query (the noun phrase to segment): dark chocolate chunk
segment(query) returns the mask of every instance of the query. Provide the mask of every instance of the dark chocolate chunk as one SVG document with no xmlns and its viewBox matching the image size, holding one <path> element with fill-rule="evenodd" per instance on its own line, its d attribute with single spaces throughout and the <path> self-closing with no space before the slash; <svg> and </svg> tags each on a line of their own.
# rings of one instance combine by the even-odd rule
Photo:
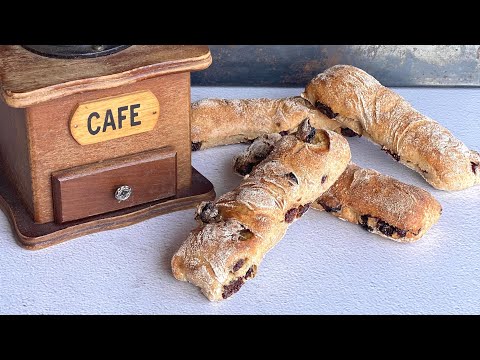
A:
<svg viewBox="0 0 480 360">
<path fill-rule="evenodd" d="M 282 137 L 287 135 L 290 133 L 287 131 L 282 131 L 278 133 L 282 136 Z"/>
<path fill-rule="evenodd" d="M 341 128 L 341 134 L 345 137 L 356 137 L 356 136 L 360 137 L 362 136 L 358 134 L 352 130 L 348 128 Z"/>
<path fill-rule="evenodd" d="M 286 173 L 286 177 L 293 182 L 297 184 L 299 184 L 298 179 L 293 172 L 291 172 L 287 174 Z"/>
<path fill-rule="evenodd" d="M 368 221 L 370 217 L 370 215 L 362 215 L 361 218 L 361 222 L 359 223 L 362 228 L 370 232 L 373 231 L 373 228 L 368 225 Z"/>
<path fill-rule="evenodd" d="M 477 173 L 477 169 L 478 171 L 479 164 L 472 162 L 471 161 L 472 170 L 476 175 Z"/>
<path fill-rule="evenodd" d="M 294 208 L 289 210 L 288 210 L 285 215 L 285 221 L 288 223 L 292 223 L 297 217 L 298 212 L 298 208 Z"/>
<path fill-rule="evenodd" d="M 392 236 L 395 231 L 396 233 L 397 228 L 381 220 L 378 220 L 377 223 L 377 227 L 380 232 L 387 236 Z"/>
<path fill-rule="evenodd" d="M 219 219 L 219 214 L 218 209 L 214 204 L 213 202 L 208 202 L 203 205 L 203 207 L 198 211 L 197 215 L 197 219 L 199 219 L 204 223 L 206 224 L 218 221 Z"/>
<path fill-rule="evenodd" d="M 304 205 L 301 205 L 297 208 L 290 209 L 285 215 L 285 221 L 289 223 L 293 222 L 295 219 L 299 218 L 305 214 L 308 210 L 310 207 L 310 203 L 308 203 Z"/>
<path fill-rule="evenodd" d="M 303 120 L 301 124 L 300 124 L 296 133 L 296 137 L 300 140 L 307 143 L 311 143 L 315 137 L 316 133 L 316 128 L 312 127 L 308 118 L 304 119 L 306 120 Z"/>
<path fill-rule="evenodd" d="M 295 135 L 298 139 L 302 141 L 307 143 L 311 143 L 315 137 L 317 133 L 317 129 L 316 129 L 311 125 L 310 124 L 310 120 L 307 118 L 301 122 Z"/>
<path fill-rule="evenodd" d="M 321 181 L 321 182 L 323 185 L 326 181 L 328 177 L 329 176 L 326 175 L 322 176 Z"/>
<path fill-rule="evenodd" d="M 396 161 L 400 161 L 400 157 L 399 155 L 394 153 L 388 149 L 384 147 L 382 147 L 382 150 L 386 152 L 393 157 Z"/>
<path fill-rule="evenodd" d="M 240 164 L 235 163 L 235 171 L 239 174 L 243 176 L 247 175 L 248 174 L 253 170 L 254 164 L 249 162 L 250 163 L 244 163 L 240 165 Z"/>
<path fill-rule="evenodd" d="M 396 161 L 400 161 L 400 156 L 397 154 L 389 152 L 389 153 Z"/>
<path fill-rule="evenodd" d="M 329 213 L 331 212 L 335 213 L 341 211 L 342 207 L 340 204 L 334 207 L 331 207 L 326 204 L 320 200 L 318 200 L 317 203 L 323 207 L 325 211 Z"/>
<path fill-rule="evenodd" d="M 252 265 L 248 270 L 245 275 L 244 278 L 245 279 L 249 279 L 249 278 L 254 276 L 254 266 L 256 265 Z"/>
<path fill-rule="evenodd" d="M 305 138 L 304 142 L 311 143 L 315 137 L 316 133 L 316 130 L 317 129 L 313 128 L 311 130 Z"/>
<path fill-rule="evenodd" d="M 305 214 L 309 209 L 311 204 L 309 203 L 307 203 L 307 204 L 299 206 L 297 216 L 297 218 L 299 218 Z"/>
<path fill-rule="evenodd" d="M 257 163 L 257 164 L 263 160 L 265 159 L 265 154 L 261 153 L 256 153 L 255 155 L 254 153 L 254 158 Z"/>
<path fill-rule="evenodd" d="M 237 271 L 244 265 L 245 261 L 244 259 L 239 259 L 241 260 L 238 260 L 236 264 L 233 267 L 233 271 L 235 272 Z"/>
<path fill-rule="evenodd" d="M 318 110 L 331 119 L 334 119 L 338 114 L 339 113 L 334 113 L 332 109 L 326 105 L 318 101 L 316 101 L 315 106 Z"/>
<path fill-rule="evenodd" d="M 395 233 L 400 237 L 404 237 L 406 236 L 408 231 L 406 230 L 401 229 L 390 224 L 380 219 L 376 218 L 377 220 L 376 228 L 383 234 L 389 237 L 392 237 Z M 370 215 L 363 215 L 361 218 L 361 223 L 360 225 L 369 231 L 370 231 L 374 230 L 367 224 L 370 217 Z"/>
<path fill-rule="evenodd" d="M 245 228 L 241 230 L 238 238 L 239 240 L 244 241 L 251 239 L 254 235 L 249 229 Z"/>
<path fill-rule="evenodd" d="M 191 150 L 193 151 L 197 151 L 201 149 L 202 143 L 203 142 L 192 142 L 191 145 Z"/>
<path fill-rule="evenodd" d="M 396 228 L 396 232 L 398 236 L 402 238 L 406 236 L 407 234 L 407 230 L 400 229 Z"/>
<path fill-rule="evenodd" d="M 243 277 L 240 277 L 233 281 L 229 283 L 231 284 L 223 286 L 223 291 L 222 295 L 223 299 L 226 299 L 235 293 L 238 292 L 244 283 L 244 281 Z"/>
</svg>

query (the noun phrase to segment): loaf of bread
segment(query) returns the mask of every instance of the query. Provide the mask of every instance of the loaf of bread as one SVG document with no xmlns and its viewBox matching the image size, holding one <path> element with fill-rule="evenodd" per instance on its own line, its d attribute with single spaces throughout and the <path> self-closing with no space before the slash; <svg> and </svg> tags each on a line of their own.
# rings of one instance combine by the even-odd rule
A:
<svg viewBox="0 0 480 360">
<path fill-rule="evenodd" d="M 260 136 L 267 133 L 281 133 L 285 134 L 295 132 L 297 127 L 305 118 L 309 118 L 311 123 L 314 128 L 341 131 L 339 123 L 330 119 L 312 106 L 309 102 L 299 96 L 290 98 L 272 99 L 263 98 L 253 99 L 236 99 L 232 100 L 222 99 L 204 99 L 191 104 L 191 134 L 193 151 L 218 146 L 251 141 Z"/>
<path fill-rule="evenodd" d="M 418 187 L 401 182 L 389 176 L 383 175 L 372 169 L 364 169 L 354 164 L 350 164 L 334 185 L 312 204 L 313 208 L 324 210 L 343 220 L 358 224 L 366 230 L 398 242 L 413 242 L 419 239 L 439 220 L 442 210 L 440 203 L 428 192 Z"/>
<path fill-rule="evenodd" d="M 245 281 L 254 277 L 264 256 L 284 235 L 289 225 L 304 214 L 312 203 L 334 183 L 345 169 L 351 158 L 348 142 L 340 135 L 334 132 L 312 128 L 305 120 L 295 135 L 286 135 L 279 140 L 266 159 L 244 178 L 239 187 L 225 194 L 214 202 L 204 202 L 198 206 L 196 218 L 200 224 L 188 237 L 174 256 L 171 263 L 173 274 L 176 279 L 190 282 L 199 287 L 209 300 L 214 301 L 226 299 L 238 291 Z M 318 182 L 319 177 L 325 181 Z"/>
<path fill-rule="evenodd" d="M 341 219 L 360 225 L 366 230 L 398 242 L 413 242 L 422 237 L 438 220 L 441 214 L 442 208 L 438 201 L 426 191 L 418 187 L 406 184 L 389 176 L 383 175 L 372 169 L 364 169 L 351 163 L 335 183 L 311 205 L 314 208 L 325 211 Z M 275 133 L 264 135 L 258 138 L 244 151 L 234 158 L 234 171 L 243 176 L 247 175 L 264 159 L 268 156 L 281 136 Z M 317 182 L 321 183 L 324 178 L 317 178 Z"/>
<path fill-rule="evenodd" d="M 331 119 L 335 119 L 342 125 L 378 144 L 396 160 L 421 174 L 435 188 L 446 190 L 461 190 L 480 183 L 480 156 L 478 152 L 470 150 L 448 130 L 437 122 L 414 109 L 407 101 L 393 91 L 381 85 L 375 78 L 358 68 L 346 65 L 335 65 L 312 79 L 306 87 L 302 96 Z"/>
</svg>

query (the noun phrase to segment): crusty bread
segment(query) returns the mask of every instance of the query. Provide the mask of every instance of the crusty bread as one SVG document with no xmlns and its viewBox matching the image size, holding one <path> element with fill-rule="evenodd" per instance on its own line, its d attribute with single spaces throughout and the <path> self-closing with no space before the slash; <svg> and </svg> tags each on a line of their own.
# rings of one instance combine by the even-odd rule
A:
<svg viewBox="0 0 480 360">
<path fill-rule="evenodd" d="M 441 214 L 442 208 L 438 201 L 426 191 L 415 186 L 403 183 L 389 176 L 383 175 L 372 169 L 364 169 L 352 163 L 346 169 L 333 186 L 329 189 L 312 204 L 313 208 L 324 210 L 344 220 L 360 225 L 366 230 L 399 242 L 413 242 L 422 237 L 428 229 L 437 222 Z M 234 171 L 238 174 L 244 176 L 250 173 L 258 163 L 268 156 L 281 136 L 275 133 L 261 136 L 239 155 L 234 158 Z M 323 178 L 317 178 L 316 182 L 322 182 Z"/>
<path fill-rule="evenodd" d="M 470 150 L 448 130 L 437 122 L 414 109 L 407 101 L 393 91 L 381 85 L 375 78 L 358 68 L 346 65 L 335 65 L 312 79 L 306 87 L 302 96 L 318 109 L 346 127 L 378 144 L 396 160 L 421 174 L 432 186 L 444 190 L 461 190 L 480 183 L 480 156 L 478 152 Z"/>
<path fill-rule="evenodd" d="M 366 230 L 398 242 L 413 242 L 419 239 L 439 220 L 442 210 L 440 203 L 428 192 L 418 187 L 401 182 L 387 175 L 383 175 L 372 169 L 364 169 L 354 164 L 350 164 L 334 185 L 312 204 L 313 208 L 324 210 L 344 220 L 361 225 Z"/>
<path fill-rule="evenodd" d="M 194 151 L 211 147 L 251 141 L 261 135 L 268 133 L 292 133 L 305 118 L 309 118 L 313 127 L 341 132 L 340 124 L 330 119 L 312 106 L 309 102 L 298 96 L 289 98 L 273 99 L 260 98 L 256 99 L 236 99 L 232 100 L 222 99 L 204 99 L 191 104 L 191 129 L 192 147 Z"/>
<path fill-rule="evenodd" d="M 196 219 L 200 222 L 199 227 L 193 230 L 172 259 L 172 271 L 177 280 L 188 281 L 201 288 L 202 292 L 212 301 L 218 301 L 229 297 L 239 290 L 245 281 L 255 276 L 261 261 L 265 255 L 284 235 L 289 225 L 307 211 L 310 205 L 314 201 L 334 183 L 345 169 L 350 160 L 350 153 L 348 142 L 340 135 L 334 132 L 301 126 L 304 131 L 298 131 L 296 135 L 288 135 L 279 140 L 267 158 L 255 167 L 249 176 L 245 177 L 239 187 L 225 194 L 214 202 L 203 203 L 198 207 Z M 325 178 L 323 182 L 314 181 L 319 178 Z"/>
</svg>

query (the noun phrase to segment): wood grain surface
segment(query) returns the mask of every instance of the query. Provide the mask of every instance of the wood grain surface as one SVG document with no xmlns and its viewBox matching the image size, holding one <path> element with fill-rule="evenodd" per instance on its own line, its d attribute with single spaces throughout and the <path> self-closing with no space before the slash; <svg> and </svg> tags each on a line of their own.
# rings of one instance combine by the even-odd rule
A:
<svg viewBox="0 0 480 360">
<path fill-rule="evenodd" d="M 0 70 L 1 88 L 0 93 L 6 103 L 13 107 L 25 107 L 70 95 L 88 91 L 112 88 L 133 83 L 156 76 L 174 73 L 195 71 L 205 69 L 211 64 L 212 60 L 208 46 L 196 45 L 135 45 L 119 52 L 108 56 L 89 59 L 54 59 L 35 54 L 18 45 L 1 45 L 0 50 Z"/>
<path fill-rule="evenodd" d="M 86 165 L 53 173 L 52 179 L 55 219 L 56 223 L 62 223 L 112 211 L 173 196 L 176 194 L 176 154 L 170 146 L 161 149 L 149 151 L 96 163 L 92 165 Z M 127 185 L 133 190 L 130 197 L 124 201 L 118 201 L 115 197 L 115 192 L 119 187 Z"/>
<path fill-rule="evenodd" d="M 33 192 L 30 169 L 31 171 L 28 139 L 28 135 L 26 125 L 26 110 L 13 108 L 10 107 L 0 100 L 0 160 L 3 164 L 3 175 L 12 180 L 18 194 L 19 200 L 25 205 L 32 216 L 34 212 L 33 205 Z"/>
<path fill-rule="evenodd" d="M 190 108 L 190 74 L 183 72 L 140 81 L 129 85 L 128 92 L 151 91 L 159 101 L 159 120 L 152 131 L 89 145 L 81 145 L 72 137 L 69 127 L 69 121 L 78 104 L 113 96 L 125 95 L 125 87 L 117 87 L 109 89 L 86 92 L 67 96 L 27 108 L 27 131 L 29 138 L 30 159 L 32 179 L 34 220 L 39 223 L 48 223 L 54 220 L 51 181 L 51 176 L 53 172 L 160 148 L 170 145 L 177 154 L 177 191 L 189 187 L 191 180 Z"/>
<path fill-rule="evenodd" d="M 141 91 L 132 93 L 90 101 L 79 104 L 72 117 L 70 123 L 70 130 L 75 140 L 82 145 L 87 145 L 150 131 L 154 128 L 158 120 L 159 114 L 159 104 L 157 99 L 151 91 Z"/>
<path fill-rule="evenodd" d="M 191 168 L 192 178 L 192 186 L 177 192 L 177 196 L 119 210 L 106 214 L 94 216 L 87 219 L 77 220 L 63 224 L 52 222 L 41 224 L 35 223 L 27 210 L 18 199 L 16 191 L 12 184 L 3 174 L 2 164 L 0 161 L 0 209 L 4 211 L 12 227 L 13 233 L 19 245 L 30 250 L 37 250 L 47 247 L 78 237 L 93 233 L 127 226 L 167 213 L 192 207 L 203 201 L 214 200 L 215 194 L 212 183 L 193 168 Z"/>
</svg>

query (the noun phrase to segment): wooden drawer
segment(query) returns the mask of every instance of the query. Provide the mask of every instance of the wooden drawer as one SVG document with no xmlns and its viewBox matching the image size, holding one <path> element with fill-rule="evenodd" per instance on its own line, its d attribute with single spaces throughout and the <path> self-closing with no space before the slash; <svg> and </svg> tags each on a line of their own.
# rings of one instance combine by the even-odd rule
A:
<svg viewBox="0 0 480 360">
<path fill-rule="evenodd" d="M 73 168 L 52 173 L 52 182 L 55 222 L 62 223 L 125 208 L 152 201 L 170 197 L 176 195 L 176 152 L 169 146 L 164 148 Z"/>
</svg>

